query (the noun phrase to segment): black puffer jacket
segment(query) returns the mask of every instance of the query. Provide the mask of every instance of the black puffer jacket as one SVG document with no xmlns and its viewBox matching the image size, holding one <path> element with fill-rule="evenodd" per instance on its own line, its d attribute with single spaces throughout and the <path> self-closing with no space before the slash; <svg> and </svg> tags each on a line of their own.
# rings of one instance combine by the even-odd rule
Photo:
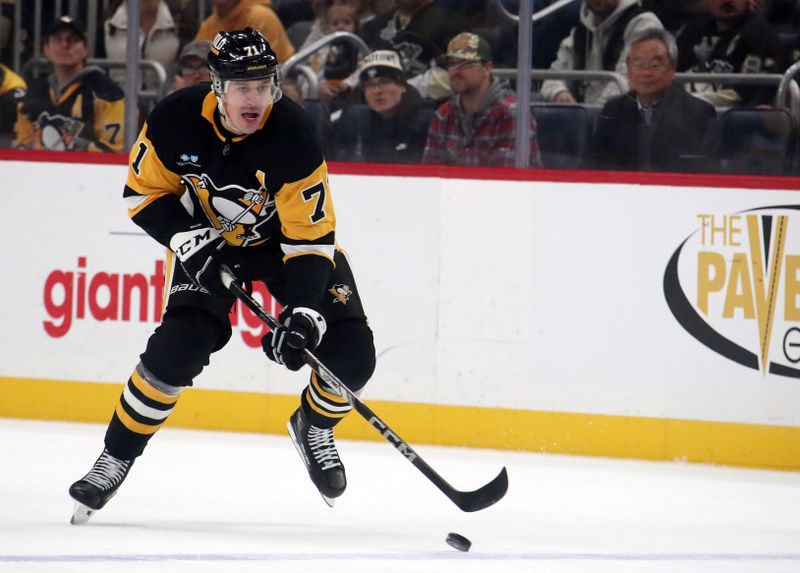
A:
<svg viewBox="0 0 800 573">
<path fill-rule="evenodd" d="M 429 126 L 434 113 L 431 104 L 422 98 L 417 90 L 412 86 L 408 86 L 396 111 L 390 119 L 385 119 L 365 104 L 356 104 L 346 107 L 335 127 L 334 159 L 340 161 L 355 161 L 385 163 L 420 163 L 425 145 Z"/>
</svg>

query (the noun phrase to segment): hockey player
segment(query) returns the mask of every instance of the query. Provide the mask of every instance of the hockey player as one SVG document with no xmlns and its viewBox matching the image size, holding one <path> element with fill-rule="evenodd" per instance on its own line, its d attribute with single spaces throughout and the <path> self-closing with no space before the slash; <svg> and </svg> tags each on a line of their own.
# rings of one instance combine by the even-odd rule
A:
<svg viewBox="0 0 800 573">
<path fill-rule="evenodd" d="M 48 149 L 53 150 L 122 152 L 125 94 L 98 66 L 86 66 L 86 59 L 89 53 L 86 32 L 81 22 L 68 16 L 62 16 L 49 27 L 43 45 L 43 53 L 53 67 L 53 73 L 32 82 L 18 112 L 15 146 L 24 149 Z"/>
<path fill-rule="evenodd" d="M 373 341 L 348 261 L 335 244 L 335 216 L 326 167 L 312 124 L 300 107 L 280 95 L 277 60 L 268 42 L 257 30 L 221 32 L 213 41 L 208 60 L 213 84 L 184 88 L 166 97 L 151 113 L 131 151 L 128 177 L 124 193 L 132 220 L 167 249 L 167 301 L 164 318 L 151 337 L 123 391 L 106 432 L 104 450 L 90 471 L 68 489 L 77 504 L 72 523 L 81 523 L 106 504 L 115 493 L 153 434 L 161 427 L 175 406 L 180 394 L 207 365 L 211 354 L 224 346 L 232 335 L 228 314 L 235 299 L 220 282 L 219 266 L 226 263 L 240 281 L 263 280 L 284 308 L 279 317 L 282 326 L 264 337 L 261 344 L 268 358 L 294 371 L 303 367 L 302 349 L 311 349 L 354 392 L 364 387 L 376 366 Z M 333 440 L 333 428 L 351 409 L 348 403 L 313 373 L 288 424 L 289 433 L 312 479 L 329 506 L 346 488 L 346 475 Z"/>
</svg>

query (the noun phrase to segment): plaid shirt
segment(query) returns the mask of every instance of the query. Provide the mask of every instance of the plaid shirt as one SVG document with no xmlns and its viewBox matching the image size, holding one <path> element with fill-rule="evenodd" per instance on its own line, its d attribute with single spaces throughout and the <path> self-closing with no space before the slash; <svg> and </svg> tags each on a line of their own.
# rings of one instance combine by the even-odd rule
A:
<svg viewBox="0 0 800 573">
<path fill-rule="evenodd" d="M 516 97 L 508 92 L 485 109 L 474 114 L 472 129 L 468 134 L 463 131 L 461 117 L 464 113 L 456 103 L 456 98 L 450 99 L 439 108 L 430 126 L 422 163 L 433 164 L 477 166 L 513 166 L 515 151 L 515 123 L 517 112 Z M 538 167 L 542 166 L 538 145 L 536 121 L 530 114 L 530 167 Z"/>
</svg>

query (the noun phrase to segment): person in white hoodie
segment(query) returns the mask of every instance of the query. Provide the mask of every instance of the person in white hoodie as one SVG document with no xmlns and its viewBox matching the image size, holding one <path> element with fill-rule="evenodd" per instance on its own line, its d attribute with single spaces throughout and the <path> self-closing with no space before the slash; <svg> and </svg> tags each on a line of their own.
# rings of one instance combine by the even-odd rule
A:
<svg viewBox="0 0 800 573">
<path fill-rule="evenodd" d="M 143 59 L 156 61 L 162 65 L 167 73 L 173 67 L 179 53 L 180 41 L 177 25 L 170 9 L 164 0 L 141 0 L 140 9 L 140 25 L 139 42 L 140 54 Z M 127 21 L 127 3 L 123 0 L 104 23 L 106 57 L 113 60 L 124 60 L 126 56 L 128 22 Z M 155 87 L 158 78 L 149 69 L 143 75 L 144 87 L 149 88 Z M 114 69 L 109 75 L 119 83 L 124 83 L 125 73 L 123 69 Z"/>
<path fill-rule="evenodd" d="M 642 8 L 640 0 L 583 0 L 580 12 L 580 22 L 560 44 L 556 59 L 549 68 L 555 71 L 584 70 L 617 72 L 623 80 L 623 87 L 613 81 L 569 82 L 558 80 L 545 80 L 540 92 L 546 101 L 567 104 L 581 103 L 602 104 L 609 98 L 627 92 L 627 70 L 625 60 L 622 54 L 625 43 L 633 35 L 647 28 L 663 29 L 662 23 L 655 14 Z"/>
</svg>

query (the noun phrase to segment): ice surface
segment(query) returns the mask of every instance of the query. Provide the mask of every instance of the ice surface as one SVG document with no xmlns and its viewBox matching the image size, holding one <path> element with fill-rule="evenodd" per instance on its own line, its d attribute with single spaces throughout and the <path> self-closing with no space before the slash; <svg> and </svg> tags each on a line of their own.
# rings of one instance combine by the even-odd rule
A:
<svg viewBox="0 0 800 573">
<path fill-rule="evenodd" d="M 261 572 L 498 572 L 723 572 L 800 572 L 800 474 L 796 473 L 462 449 L 415 445 L 419 453 L 456 488 L 473 489 L 492 479 L 504 464 L 509 470 L 510 492 L 496 506 L 473 514 L 462 513 L 386 442 L 337 442 L 350 479 L 347 493 L 329 510 L 311 484 L 288 437 L 162 429 L 136 464 L 118 495 L 84 527 L 68 524 L 73 505 L 67 494 L 68 485 L 87 471 L 102 448 L 104 426 L 0 419 L 0 572 L 160 573 Z M 466 536 L 474 543 L 469 554 L 453 550 L 444 541 L 450 530 Z"/>
</svg>

